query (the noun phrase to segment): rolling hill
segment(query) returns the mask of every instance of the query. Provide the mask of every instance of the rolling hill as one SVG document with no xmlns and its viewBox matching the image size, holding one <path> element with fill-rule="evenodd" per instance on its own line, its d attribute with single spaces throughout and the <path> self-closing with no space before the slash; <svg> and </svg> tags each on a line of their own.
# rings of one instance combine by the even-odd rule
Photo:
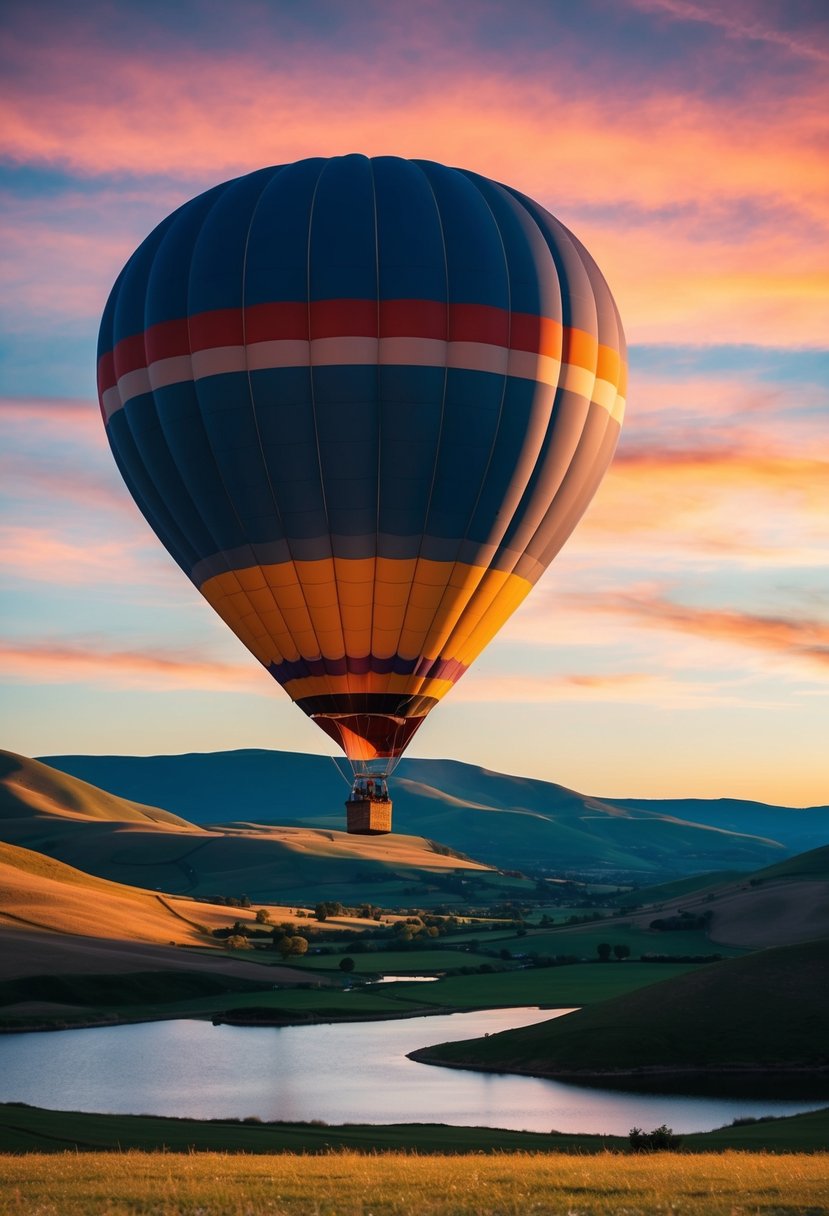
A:
<svg viewBox="0 0 829 1216">
<path fill-rule="evenodd" d="M 829 1087 L 829 1039 L 827 1035 L 826 993 L 829 989 L 829 939 L 761 952 L 705 966 L 667 980 L 585 1008 L 547 1022 L 474 1040 L 440 1045 L 414 1053 L 414 1058 L 431 1063 L 564 1078 L 608 1079 L 665 1073 L 709 1075 L 713 1072 L 793 1073 L 824 1074 Z"/>
<path fill-rule="evenodd" d="M 94 877 L 37 852 L 0 843 L 0 1005 L 3 1022 L 47 1013 L 52 1017 L 94 1004 L 103 996 L 149 1001 L 148 993 L 191 995 L 236 990 L 240 987 L 271 988 L 274 983 L 302 983 L 306 975 L 287 966 L 270 966 L 264 977 L 262 967 L 243 958 L 229 958 L 223 953 L 224 943 L 210 935 L 211 927 L 226 927 L 235 919 L 253 919 L 254 911 L 222 908 L 153 893 Z M 289 910 L 274 907 L 271 917 L 277 924 Z"/>
<path fill-rule="evenodd" d="M 36 811 L 56 816 L 174 826 L 185 831 L 193 826 L 177 815 L 154 806 L 143 805 L 109 793 L 81 779 L 67 775 L 46 764 L 0 749 L 0 818 L 12 817 Z"/>
<path fill-rule="evenodd" d="M 732 802 L 631 802 L 593 798 L 548 782 L 500 774 L 459 762 L 440 760 L 404 760 L 396 771 L 393 783 L 395 829 L 432 838 L 495 865 L 537 873 L 575 873 L 600 876 L 633 876 L 652 881 L 718 869 L 750 871 L 796 851 L 829 841 L 829 806 L 801 810 L 760 806 Z M 129 799 L 160 805 L 200 825 L 237 820 L 342 829 L 346 788 L 330 758 L 278 751 L 247 750 L 175 756 L 56 756 L 44 758 L 47 764 Z"/>
<path fill-rule="evenodd" d="M 484 864 L 450 854 L 422 838 L 395 834 L 373 838 L 308 827 L 278 827 L 239 823 L 204 828 L 111 795 L 100 795 L 87 784 L 59 774 L 55 790 L 44 793 L 46 766 L 6 752 L 0 811 L 0 840 L 56 859 L 81 871 L 125 885 L 176 894 L 248 896 L 261 903 L 302 904 L 328 898 L 350 903 L 372 902 L 392 906 L 442 902 L 451 896 L 457 903 L 494 900 L 533 889 L 532 883 L 503 876 Z M 78 808 L 90 806 L 91 815 Z"/>
</svg>

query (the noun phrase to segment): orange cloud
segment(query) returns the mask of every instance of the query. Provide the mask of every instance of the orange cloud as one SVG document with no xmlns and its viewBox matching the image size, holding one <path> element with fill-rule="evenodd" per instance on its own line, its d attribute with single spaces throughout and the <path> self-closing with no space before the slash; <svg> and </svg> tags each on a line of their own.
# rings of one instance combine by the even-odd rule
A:
<svg viewBox="0 0 829 1216">
<path fill-rule="evenodd" d="M 813 233 L 805 233 L 798 224 L 783 232 L 778 219 L 772 215 L 746 222 L 747 238 L 737 242 L 728 230 L 720 234 L 715 220 L 707 233 L 689 231 L 686 222 L 646 222 L 633 227 L 611 220 L 603 224 L 579 223 L 578 235 L 592 251 L 601 251 L 601 265 L 615 293 L 630 342 L 646 344 L 669 343 L 693 345 L 738 344 L 824 348 L 829 320 L 829 260 L 815 248 Z M 829 215 L 820 219 L 818 228 L 827 228 Z"/>
<path fill-rule="evenodd" d="M 550 203 L 597 202 L 607 206 L 629 201 L 648 210 L 700 201 L 703 169 L 705 201 L 766 199 L 826 218 L 829 169 L 820 147 L 826 84 L 804 76 L 787 97 L 767 95 L 757 83 L 748 94 L 723 100 L 673 92 L 661 82 L 622 98 L 598 93 L 587 76 L 563 64 L 556 74 L 500 59 L 469 66 L 457 55 L 437 55 L 413 64 L 403 48 L 390 47 L 383 62 L 367 75 L 363 57 L 354 53 L 302 55 L 290 59 L 287 50 L 273 62 L 251 47 L 232 56 L 210 50 L 145 57 L 110 46 L 71 47 L 64 41 L 19 45 L 26 76 L 6 84 L 3 154 L 20 162 L 60 164 L 85 173 L 217 175 L 315 155 L 332 155 L 352 150 L 427 157 L 470 166 L 514 183 Z"/>
<path fill-rule="evenodd" d="M 769 616 L 732 610 L 678 604 L 660 595 L 621 595 L 609 600 L 584 598 L 578 604 L 582 611 L 620 614 L 637 622 L 643 622 L 716 641 L 759 650 L 825 667 L 829 665 L 829 623 L 816 619 Z"/>
<path fill-rule="evenodd" d="M 349 151 L 431 158 L 471 167 L 524 189 L 570 223 L 596 256 L 618 297 L 629 336 L 634 342 L 727 342 L 823 346 L 829 322 L 829 268 L 825 252 L 829 215 L 829 158 L 825 156 L 826 38 L 796 38 L 757 6 L 701 4 L 687 0 L 637 0 L 643 11 L 712 25 L 734 38 L 754 39 L 800 57 L 800 72 L 779 88 L 741 66 L 726 93 L 721 89 L 734 57 L 699 69 L 720 87 L 683 88 L 656 66 L 644 81 L 613 75 L 614 62 L 597 43 L 588 68 L 573 64 L 565 27 L 550 58 L 482 45 L 469 12 L 433 5 L 417 21 L 381 6 L 365 16 L 375 52 L 367 71 L 366 47 L 278 37 L 265 9 L 247 8 L 231 50 L 173 32 L 167 42 L 116 44 L 101 17 L 62 19 L 34 35 L 23 18 L 7 34 L 11 64 L 0 98 L 0 154 L 15 163 L 64 167 L 78 174 L 103 175 L 99 197 L 73 191 L 71 220 L 56 234 L 55 201 L 37 202 L 38 215 L 13 213 L 6 230 L 8 277 L 27 306 L 40 313 L 96 316 L 117 270 L 152 223 L 199 188 L 263 165 Z M 135 184 L 148 176 L 156 182 L 156 204 Z M 128 177 L 120 200 L 110 174 Z"/>
<path fill-rule="evenodd" d="M 619 453 L 587 514 L 557 560 L 556 570 L 587 562 L 599 567 L 626 565 L 652 557 L 655 569 L 691 568 L 701 562 L 729 562 L 732 566 L 807 567 L 825 568 L 829 554 L 829 513 L 826 508 L 826 486 L 829 479 L 829 458 L 722 450 L 701 449 L 667 452 L 644 449 Z"/>
<path fill-rule="evenodd" d="M 477 674 L 473 668 L 451 693 L 451 703 L 537 704 L 586 703 L 655 705 L 664 708 L 703 708 L 707 706 L 744 705 L 749 703 L 745 698 L 724 688 L 721 683 L 695 683 L 670 676 L 645 673 L 566 674 L 528 674 L 520 676 Z"/>
</svg>

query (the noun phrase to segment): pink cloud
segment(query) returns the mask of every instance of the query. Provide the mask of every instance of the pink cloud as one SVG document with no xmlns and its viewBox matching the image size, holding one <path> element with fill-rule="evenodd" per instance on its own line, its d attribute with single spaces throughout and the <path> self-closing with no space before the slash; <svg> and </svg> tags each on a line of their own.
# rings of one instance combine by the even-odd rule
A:
<svg viewBox="0 0 829 1216">
<path fill-rule="evenodd" d="M 264 696 L 273 691 L 273 682 L 253 659 L 244 664 L 217 663 L 186 655 L 111 649 L 110 641 L 102 639 L 98 644 L 75 644 L 59 641 L 53 643 L 41 642 L 0 643 L 0 669 L 7 678 L 28 683 L 67 683 L 82 682 L 121 688 L 139 688 L 163 691 L 190 690 L 246 692 Z"/>
<path fill-rule="evenodd" d="M 687 0 L 639 0 L 640 10 L 704 24 L 736 38 L 759 40 L 783 57 L 800 55 L 800 72 L 772 89 L 763 73 L 740 72 L 728 93 L 680 87 L 657 65 L 643 81 L 614 73 L 598 47 L 590 72 L 573 64 L 563 24 L 553 72 L 542 54 L 477 44 L 469 10 L 430 6 L 419 22 L 399 7 L 376 6 L 361 16 L 376 52 L 367 73 L 364 47 L 345 40 L 340 48 L 290 25 L 279 39 L 265 9 L 250 5 L 232 36 L 232 53 L 204 38 L 160 37 L 140 23 L 132 44 L 121 28 L 115 41 L 104 11 L 60 19 L 33 37 L 25 12 L 7 33 L 11 64 L 2 95 L 1 153 L 13 161 L 105 176 L 100 195 L 70 192 L 68 219 L 58 217 L 60 203 L 38 201 L 35 215 L 13 212 L 7 227 L 8 278 L 25 305 L 41 315 L 97 315 L 116 270 L 155 221 L 202 185 L 267 164 L 354 150 L 432 158 L 473 168 L 523 188 L 571 224 L 596 255 L 618 297 L 630 338 L 638 342 L 730 342 L 823 346 L 829 317 L 825 236 L 829 227 L 829 161 L 824 153 L 829 87 L 820 68 L 828 52 L 817 21 L 813 36 L 793 36 L 773 7 L 741 4 L 723 6 Z M 733 65 L 730 55 L 714 44 L 699 72 L 719 83 Z M 128 175 L 120 201 L 108 174 Z M 135 186 L 147 174 L 157 181 L 155 208 L 150 186 Z"/>
<path fill-rule="evenodd" d="M 90 434 L 94 432 L 96 438 L 103 436 L 99 406 L 91 400 L 47 397 L 0 397 L 0 425 L 46 426 L 52 435 L 57 431 L 62 437 L 74 437 L 79 429 Z"/>
<path fill-rule="evenodd" d="M 49 528 L 29 526 L 6 525 L 0 528 L 0 566 L 6 579 L 19 578 L 47 583 L 54 587 L 65 586 L 119 585 L 123 587 L 144 586 L 150 583 L 166 583 L 171 573 L 169 561 L 153 550 L 149 554 L 143 546 L 149 543 L 146 538 L 132 536 L 100 540 L 87 535 L 66 535 Z"/>
<path fill-rule="evenodd" d="M 107 525 L 114 516 L 119 520 L 118 530 L 121 544 L 132 544 L 147 539 L 146 527 L 126 488 L 117 484 L 117 475 L 111 476 L 92 470 L 86 471 L 76 468 L 33 461 L 21 456 L 0 456 L 0 474 L 7 494 L 14 493 L 19 503 L 33 504 L 41 516 L 50 515 L 54 520 L 59 516 L 65 526 L 67 508 L 71 506 L 84 514 L 75 516 L 76 524 L 90 530 L 100 530 L 102 524 Z"/>
<path fill-rule="evenodd" d="M 633 202 L 647 209 L 700 199 L 700 168 L 705 165 L 705 200 L 755 198 L 790 202 L 826 217 L 829 169 L 819 147 L 826 82 L 804 76 L 788 97 L 768 96 L 758 81 L 742 96 L 724 101 L 674 92 L 657 77 L 648 93 L 641 88 L 623 98 L 598 93 L 589 77 L 562 63 L 555 75 L 526 62 L 483 57 L 472 67 L 450 51 L 413 59 L 404 44 L 386 46 L 383 62 L 367 75 L 363 55 L 347 51 L 292 55 L 289 48 L 272 47 L 267 57 L 253 44 L 231 56 L 206 49 L 183 51 L 179 44 L 153 54 L 90 42 L 73 46 L 66 38 L 19 45 L 21 69 L 6 87 L 5 155 L 25 162 L 55 163 L 91 173 L 230 173 L 311 154 L 331 155 L 358 148 L 372 155 L 391 152 L 466 164 L 507 180 L 551 201 Z"/>
<path fill-rule="evenodd" d="M 7 277 L 22 305 L 40 315 L 98 316 L 113 278 L 136 244 L 167 211 L 202 185 L 267 164 L 358 149 L 372 155 L 390 153 L 462 164 L 525 189 L 571 225 L 597 257 L 619 299 L 629 336 L 636 342 L 734 342 L 823 346 L 829 312 L 827 264 L 817 235 L 829 229 L 829 162 L 823 154 L 823 118 L 829 99 L 826 83 L 807 77 L 786 97 L 754 87 L 729 101 L 673 91 L 664 82 L 612 102 L 571 71 L 541 75 L 531 66 L 481 64 L 477 69 L 439 57 L 428 70 L 392 49 L 382 71 L 365 78 L 361 63 L 347 53 L 266 65 L 255 48 L 231 57 L 207 51 L 149 57 L 114 47 L 57 45 L 46 42 L 25 47 L 22 75 L 7 84 L 1 153 L 20 163 L 60 165 L 82 174 L 171 174 L 186 182 L 178 192 L 159 185 L 156 204 L 102 186 L 102 199 L 72 194 L 70 219 L 60 219 L 54 201 L 37 203 L 35 213 L 12 213 L 3 231 Z M 608 219 L 590 215 L 598 207 Z"/>
</svg>

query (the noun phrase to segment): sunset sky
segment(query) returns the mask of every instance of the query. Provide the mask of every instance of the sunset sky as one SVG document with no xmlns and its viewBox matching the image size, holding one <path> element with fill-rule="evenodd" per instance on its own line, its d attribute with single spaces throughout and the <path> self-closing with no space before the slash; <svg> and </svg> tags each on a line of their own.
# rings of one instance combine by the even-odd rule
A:
<svg viewBox="0 0 829 1216">
<path fill-rule="evenodd" d="M 829 803 L 829 10 L 824 0 L 463 0 L 454 3 L 311 0 L 75 3 L 10 0 L 3 6 L 0 216 L 4 284 L 0 400 L 3 746 L 26 754 L 183 752 L 259 746 L 328 753 L 331 746 L 211 611 L 151 533 L 120 479 L 107 446 L 95 395 L 95 348 L 100 315 L 113 280 L 137 244 L 172 208 L 215 183 L 265 165 L 356 151 L 440 160 L 509 183 L 541 202 L 584 241 L 609 280 L 625 325 L 632 365 L 627 418 L 616 460 L 587 515 L 532 595 L 418 735 L 410 754 L 449 757 L 555 781 L 598 796 L 738 796 L 795 805 Z"/>
</svg>

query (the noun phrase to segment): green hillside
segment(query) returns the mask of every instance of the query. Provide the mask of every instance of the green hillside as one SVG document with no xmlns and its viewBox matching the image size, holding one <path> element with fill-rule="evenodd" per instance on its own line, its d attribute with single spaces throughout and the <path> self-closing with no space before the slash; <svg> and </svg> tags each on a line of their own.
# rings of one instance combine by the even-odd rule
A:
<svg viewBox="0 0 829 1216">
<path fill-rule="evenodd" d="M 624 894 L 620 901 L 628 908 L 660 903 L 717 889 L 725 884 L 743 880 L 747 877 L 744 871 L 713 871 L 709 873 L 695 875 L 669 882 L 641 888 Z"/>
<path fill-rule="evenodd" d="M 443 1124 L 329 1125 L 318 1123 L 260 1122 L 233 1120 L 206 1120 L 57 1111 L 13 1103 L 0 1104 L 0 1153 L 62 1153 L 139 1150 L 180 1153 L 216 1151 L 225 1154 L 322 1153 L 346 1149 L 371 1155 L 396 1151 L 421 1154 L 505 1153 L 510 1152 L 597 1154 L 629 1151 L 628 1137 L 605 1135 L 520 1132 L 488 1127 L 456 1127 Z M 685 1152 L 717 1152 L 730 1149 L 747 1152 L 823 1152 L 829 1139 L 829 1108 L 684 1136 L 681 1145 Z"/>
<path fill-rule="evenodd" d="M 771 950 L 705 966 L 648 987 L 594 1005 L 552 1021 L 475 1040 L 437 1046 L 416 1054 L 426 1062 L 548 1076 L 584 1076 L 641 1075 L 649 1070 L 684 1073 L 737 1069 L 767 1072 L 808 1070 L 811 1076 L 825 1069 L 829 1086 L 829 1022 L 826 1015 L 829 986 L 829 940 Z"/>
<path fill-rule="evenodd" d="M 829 846 L 824 846 L 801 854 L 755 872 L 748 879 L 753 883 L 763 882 L 779 879 L 803 878 L 824 880 L 829 881 Z"/>
</svg>

